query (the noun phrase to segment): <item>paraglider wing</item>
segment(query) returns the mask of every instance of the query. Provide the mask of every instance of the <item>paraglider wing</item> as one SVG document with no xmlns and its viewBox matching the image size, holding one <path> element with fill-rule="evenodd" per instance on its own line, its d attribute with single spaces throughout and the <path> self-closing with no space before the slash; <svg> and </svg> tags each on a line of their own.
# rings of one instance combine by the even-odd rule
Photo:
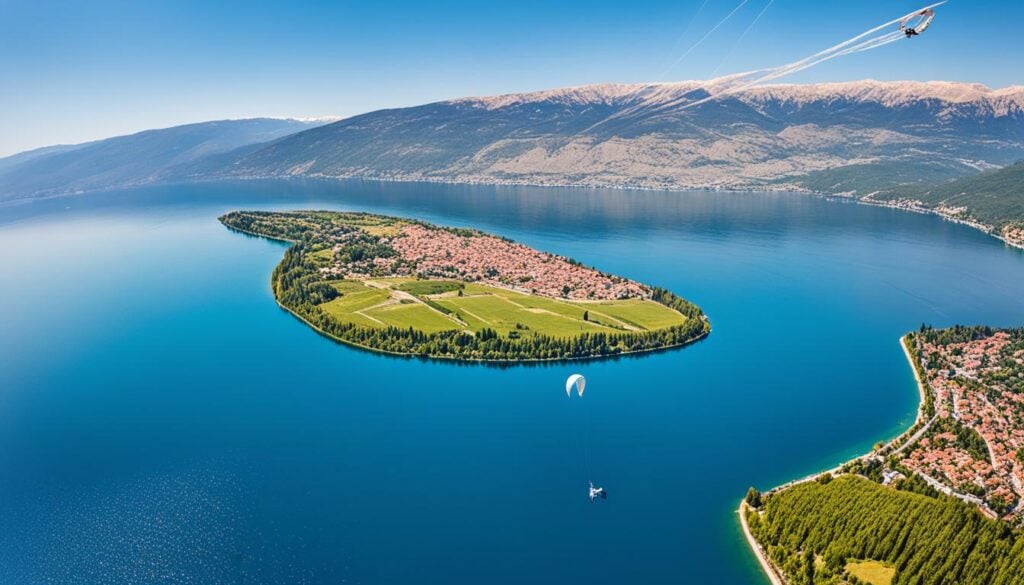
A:
<svg viewBox="0 0 1024 585">
<path fill-rule="evenodd" d="M 579 396 L 582 396 L 585 388 L 586 382 L 585 378 L 579 374 L 573 374 L 567 379 L 565 387 L 567 396 L 571 396 L 574 386 Z"/>
<path fill-rule="evenodd" d="M 935 12 L 931 8 L 927 8 L 918 12 L 906 16 L 899 21 L 899 30 L 904 33 L 909 37 L 919 35 L 926 30 L 934 18 Z"/>
<path fill-rule="evenodd" d="M 915 27 L 916 32 L 919 34 L 923 33 L 926 28 L 930 25 L 935 16 L 935 12 L 931 9 L 927 9 L 921 13 L 924 17 L 922 21 Z"/>
</svg>

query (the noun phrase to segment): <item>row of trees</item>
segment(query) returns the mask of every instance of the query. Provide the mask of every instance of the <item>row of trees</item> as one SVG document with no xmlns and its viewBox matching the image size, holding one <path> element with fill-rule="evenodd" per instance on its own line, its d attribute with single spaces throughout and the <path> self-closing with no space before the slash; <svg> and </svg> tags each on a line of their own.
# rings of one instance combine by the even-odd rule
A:
<svg viewBox="0 0 1024 585">
<path fill-rule="evenodd" d="M 504 336 L 491 329 L 480 330 L 476 335 L 457 330 L 428 333 L 410 327 L 405 329 L 396 327 L 374 328 L 337 320 L 318 306 L 338 295 L 334 288 L 322 281 L 313 259 L 307 256 L 307 243 L 300 242 L 286 251 L 284 259 L 275 269 L 272 278 L 275 296 L 286 307 L 325 333 L 342 341 L 377 350 L 403 354 L 476 360 L 561 359 L 618 355 L 622 353 L 653 350 L 681 345 L 703 337 L 710 329 L 698 307 L 666 291 L 658 288 L 656 300 L 681 312 L 689 318 L 682 324 L 652 331 L 611 333 L 584 333 L 571 337 L 556 337 L 540 334 L 527 336 L 515 335 Z"/>
<path fill-rule="evenodd" d="M 1000 331 L 1005 331 L 1013 337 L 1021 337 L 1024 333 L 1024 328 L 999 329 L 988 326 L 971 326 L 955 325 L 947 328 L 937 329 L 931 326 L 922 324 L 918 333 L 921 340 L 936 345 L 945 345 L 973 341 L 989 337 Z"/>
<path fill-rule="evenodd" d="M 989 520 L 968 504 L 946 496 L 932 497 L 935 493 L 911 479 L 905 489 L 895 490 L 854 475 L 845 475 L 828 482 L 808 482 L 763 498 L 758 493 L 748 494 L 748 500 L 764 500 L 763 514 L 753 510 L 747 515 L 750 528 L 775 564 L 785 572 L 791 585 L 836 584 L 850 582 L 844 574 L 846 563 L 851 560 L 868 559 L 884 562 L 897 569 L 892 585 L 925 585 L 936 584 L 991 585 L 1024 583 L 1024 542 L 1006 522 Z"/>
</svg>

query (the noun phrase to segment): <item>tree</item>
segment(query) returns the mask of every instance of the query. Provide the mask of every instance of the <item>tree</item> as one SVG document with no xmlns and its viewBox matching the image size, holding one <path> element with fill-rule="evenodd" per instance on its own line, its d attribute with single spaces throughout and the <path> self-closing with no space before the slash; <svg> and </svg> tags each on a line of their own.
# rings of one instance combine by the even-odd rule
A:
<svg viewBox="0 0 1024 585">
<path fill-rule="evenodd" d="M 813 585 L 815 576 L 815 558 L 814 551 L 808 547 L 804 552 L 803 558 L 806 583 L 809 585 Z"/>
<path fill-rule="evenodd" d="M 589 312 L 585 310 L 583 314 L 583 321 L 589 321 Z"/>
<path fill-rule="evenodd" d="M 761 494 L 757 489 L 752 486 L 748 490 L 745 499 L 746 503 L 750 506 L 754 508 L 760 508 L 762 504 Z"/>
</svg>

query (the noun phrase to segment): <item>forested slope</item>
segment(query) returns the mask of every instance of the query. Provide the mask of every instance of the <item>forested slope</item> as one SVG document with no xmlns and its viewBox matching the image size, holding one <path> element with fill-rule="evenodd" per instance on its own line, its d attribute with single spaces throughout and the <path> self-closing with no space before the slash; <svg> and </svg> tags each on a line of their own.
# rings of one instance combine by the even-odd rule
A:
<svg viewBox="0 0 1024 585">
<path fill-rule="evenodd" d="M 748 518 L 752 532 L 768 553 L 773 562 L 785 572 L 792 585 L 854 583 L 844 571 L 847 561 L 860 559 L 878 560 L 896 567 L 893 585 L 962 584 L 966 585 L 1011 584 L 1024 583 L 1024 540 L 1006 523 L 985 518 L 972 507 L 956 499 L 943 496 L 935 497 L 884 486 L 855 475 L 847 475 L 828 481 L 808 482 L 766 497 L 761 512 L 750 511 Z M 908 480 L 911 487 L 919 484 Z"/>
</svg>

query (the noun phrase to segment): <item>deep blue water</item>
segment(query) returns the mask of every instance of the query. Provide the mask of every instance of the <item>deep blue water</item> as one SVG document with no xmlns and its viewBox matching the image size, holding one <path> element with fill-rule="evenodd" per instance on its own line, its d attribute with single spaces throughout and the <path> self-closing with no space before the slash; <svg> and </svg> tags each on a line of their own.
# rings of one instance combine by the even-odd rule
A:
<svg viewBox="0 0 1024 585">
<path fill-rule="evenodd" d="M 765 488 L 837 463 L 911 423 L 918 397 L 897 337 L 923 323 L 1024 324 L 1024 255 L 978 232 L 931 217 L 788 194 L 675 193 L 360 183 L 258 183 L 137 189 L 0 207 L 0 582 L 7 583 L 765 583 L 741 536 L 734 508 L 750 484 Z M 285 250 L 282 245 L 229 232 L 216 219 L 221 212 L 238 209 L 322 208 L 368 210 L 484 229 L 676 292 L 702 306 L 713 321 L 709 339 L 682 350 L 612 361 L 502 368 L 385 357 L 333 344 L 276 307 L 268 288 L 269 274 Z M 576 370 L 588 376 L 584 400 L 566 400 L 563 379 Z M 608 488 L 610 499 L 592 504 L 585 496 L 588 478 Z"/>
</svg>

